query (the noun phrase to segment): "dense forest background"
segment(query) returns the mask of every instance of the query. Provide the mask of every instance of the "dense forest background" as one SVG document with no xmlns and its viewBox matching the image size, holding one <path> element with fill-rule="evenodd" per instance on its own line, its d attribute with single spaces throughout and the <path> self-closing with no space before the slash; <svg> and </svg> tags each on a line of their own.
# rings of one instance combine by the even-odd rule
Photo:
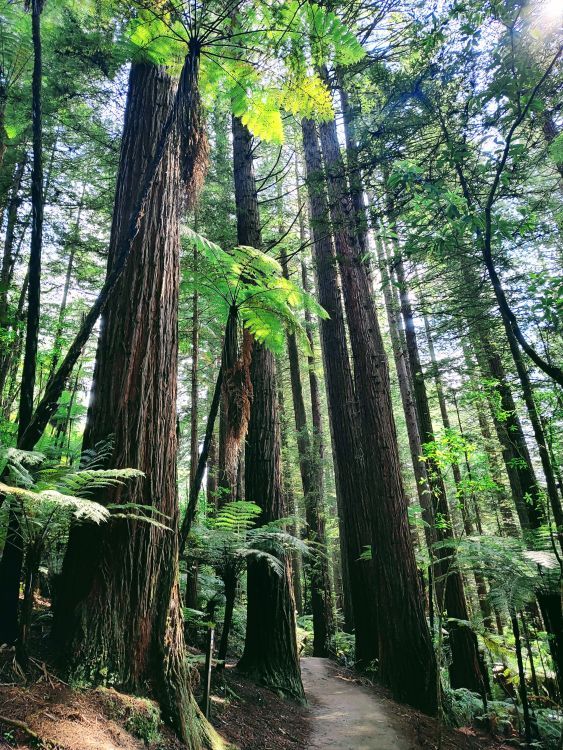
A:
<svg viewBox="0 0 563 750">
<path fill-rule="evenodd" d="M 304 701 L 299 655 L 334 658 L 388 687 L 395 699 L 447 722 L 509 728 L 529 746 L 560 747 L 563 686 L 563 338 L 563 18 L 558 0 L 406 0 L 311 2 L 32 0 L 0 4 L 0 550 L 0 642 L 8 645 L 3 671 L 29 674 L 46 647 L 54 670 L 75 684 L 106 685 L 157 699 L 164 717 L 189 749 L 222 746 L 195 702 L 187 654 L 204 647 L 208 623 L 217 625 L 217 667 L 236 658 L 239 672 L 295 701 Z"/>
</svg>

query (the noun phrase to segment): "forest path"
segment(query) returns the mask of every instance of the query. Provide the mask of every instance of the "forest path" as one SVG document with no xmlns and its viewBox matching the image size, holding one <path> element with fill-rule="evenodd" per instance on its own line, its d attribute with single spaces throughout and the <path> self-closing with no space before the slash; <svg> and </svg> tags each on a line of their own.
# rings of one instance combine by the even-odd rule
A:
<svg viewBox="0 0 563 750">
<path fill-rule="evenodd" d="M 385 705 L 372 692 L 340 674 L 334 664 L 329 659 L 305 657 L 301 659 L 302 678 L 310 708 L 310 720 L 312 724 L 311 738 L 307 750 L 411 750 L 412 744 L 407 737 L 400 729 L 396 728 L 394 719 Z"/>
</svg>

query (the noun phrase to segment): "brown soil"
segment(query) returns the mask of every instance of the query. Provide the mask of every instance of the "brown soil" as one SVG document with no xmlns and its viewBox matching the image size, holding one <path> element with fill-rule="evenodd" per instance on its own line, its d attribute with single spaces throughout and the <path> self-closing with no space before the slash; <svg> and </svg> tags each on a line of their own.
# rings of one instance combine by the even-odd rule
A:
<svg viewBox="0 0 563 750">
<path fill-rule="evenodd" d="M 133 714 L 142 717 L 147 710 L 147 702 L 130 696 L 124 696 L 112 690 L 75 691 L 51 676 L 34 684 L 24 687 L 18 685 L 0 686 L 0 716 L 23 723 L 30 731 L 23 730 L 0 720 L 0 750 L 14 748 L 41 748 L 45 750 L 146 750 L 148 744 L 125 729 Z M 161 750 L 181 750 L 182 746 L 166 728 L 161 727 L 162 738 L 152 746 Z"/>
<path fill-rule="evenodd" d="M 273 692 L 258 686 L 240 675 L 233 667 L 229 666 L 215 677 L 211 720 L 218 732 L 241 750 L 303 750 L 308 747 L 308 740 L 311 728 L 307 719 L 308 709 L 290 701 L 285 700 Z"/>
<path fill-rule="evenodd" d="M 303 676 L 309 702 L 308 706 L 302 707 L 250 682 L 230 667 L 214 675 L 211 719 L 219 733 L 240 750 L 417 750 L 437 750 L 437 725 L 435 720 L 391 700 L 384 690 L 361 679 L 354 673 L 326 660 L 307 658 L 303 660 Z M 41 739 L 35 741 L 28 732 L 0 721 L 0 750 L 39 748 L 45 750 L 141 750 L 148 745 L 131 731 L 131 716 L 143 716 L 150 704 L 144 700 L 103 689 L 84 691 L 74 690 L 46 672 L 35 683 L 27 685 L 0 685 L 0 715 L 22 722 Z M 509 746 L 470 729 L 454 730 L 445 728 L 443 732 L 442 750 L 508 750 Z M 160 739 L 147 746 L 155 750 L 181 750 L 182 746 L 169 730 L 160 726 Z"/>
<path fill-rule="evenodd" d="M 358 677 L 355 673 L 327 660 L 304 658 L 302 662 L 303 679 L 309 703 L 305 708 L 282 699 L 270 691 L 257 686 L 240 675 L 230 666 L 219 679 L 215 677 L 212 722 L 222 735 L 243 750 L 369 750 L 436 750 L 438 731 L 436 720 L 392 700 L 385 690 Z M 471 729 L 456 730 L 444 727 L 442 738 L 442 750 L 509 750 L 509 746 Z"/>
</svg>

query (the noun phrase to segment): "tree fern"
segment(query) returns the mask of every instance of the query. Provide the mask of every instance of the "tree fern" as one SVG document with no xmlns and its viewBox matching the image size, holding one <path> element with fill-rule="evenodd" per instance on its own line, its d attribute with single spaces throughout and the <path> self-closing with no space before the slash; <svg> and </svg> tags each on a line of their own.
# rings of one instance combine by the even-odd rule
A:
<svg viewBox="0 0 563 750">
<path fill-rule="evenodd" d="M 249 246 L 239 246 L 227 251 L 188 228 L 184 228 L 185 239 L 198 249 L 198 267 L 194 272 L 193 283 L 201 293 L 206 293 L 222 306 L 225 320 L 232 306 L 236 307 L 245 327 L 249 329 L 257 340 L 280 354 L 285 344 L 285 333 L 288 328 L 297 334 L 304 347 L 309 348 L 300 312 L 307 310 L 320 317 L 326 318 L 327 314 L 314 298 L 294 283 L 283 277 L 280 264 L 268 254 Z"/>
<path fill-rule="evenodd" d="M 46 524 L 50 521 L 54 513 L 71 509 L 75 518 L 79 520 L 92 522 L 97 524 L 108 521 L 110 517 L 110 511 L 103 505 L 94 501 L 84 499 L 77 496 L 64 494 L 56 490 L 43 490 L 35 491 L 0 483 L 0 492 L 11 498 L 15 499 L 21 511 L 29 518 L 33 517 L 37 520 L 37 515 L 44 516 Z"/>
</svg>

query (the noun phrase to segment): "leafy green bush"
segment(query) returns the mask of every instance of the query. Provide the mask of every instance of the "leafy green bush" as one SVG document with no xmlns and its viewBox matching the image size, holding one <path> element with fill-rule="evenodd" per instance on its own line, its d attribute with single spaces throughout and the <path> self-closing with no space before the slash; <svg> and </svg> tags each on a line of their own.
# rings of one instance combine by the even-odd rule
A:
<svg viewBox="0 0 563 750">
<path fill-rule="evenodd" d="M 454 689 L 444 688 L 443 693 L 443 702 L 449 721 L 455 726 L 469 726 L 473 724 L 477 716 L 483 714 L 483 703 L 482 699 L 479 695 L 464 688 Z"/>
<path fill-rule="evenodd" d="M 345 666 L 352 666 L 355 662 L 355 640 L 354 635 L 341 631 L 337 631 L 331 640 L 330 647 L 331 652 L 339 662 Z"/>
</svg>

